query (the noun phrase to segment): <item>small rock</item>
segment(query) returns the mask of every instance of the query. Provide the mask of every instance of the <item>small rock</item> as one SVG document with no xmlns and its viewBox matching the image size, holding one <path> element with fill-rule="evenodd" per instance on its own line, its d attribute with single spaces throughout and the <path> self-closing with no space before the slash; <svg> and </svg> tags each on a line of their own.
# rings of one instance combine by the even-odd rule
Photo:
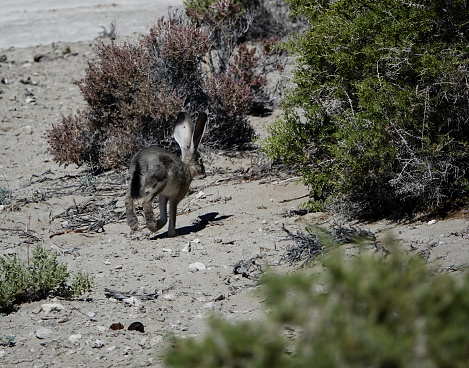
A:
<svg viewBox="0 0 469 368">
<path fill-rule="evenodd" d="M 35 331 L 35 336 L 39 339 L 44 339 L 52 335 L 53 331 L 47 328 L 39 328 L 39 329 Z"/>
<path fill-rule="evenodd" d="M 68 341 L 73 344 L 74 344 L 74 345 L 78 343 L 78 342 L 82 337 L 82 335 L 80 334 L 77 334 L 69 336 Z"/>
<path fill-rule="evenodd" d="M 184 247 L 184 248 L 181 249 L 181 251 L 186 253 L 191 252 L 191 243 L 187 243 Z"/>
<path fill-rule="evenodd" d="M 216 298 L 214 300 L 215 302 L 224 300 L 226 299 L 224 295 L 222 294 L 220 295 Z"/>
<path fill-rule="evenodd" d="M 27 97 L 25 100 L 25 102 L 29 104 L 36 105 L 36 98 L 34 97 Z"/>
<path fill-rule="evenodd" d="M 33 58 L 35 62 L 39 62 L 47 55 L 43 54 L 35 54 Z"/>
<path fill-rule="evenodd" d="M 204 192 L 200 191 L 199 191 L 196 197 L 198 199 L 202 199 L 206 198 L 206 196 Z"/>
<path fill-rule="evenodd" d="M 96 315 L 96 313 L 94 312 L 86 312 L 85 314 L 91 319 L 95 317 Z"/>
<path fill-rule="evenodd" d="M 429 222 L 426 224 L 431 225 L 432 225 L 436 223 L 438 221 L 434 220 L 429 220 L 431 221 L 427 221 Z"/>
<path fill-rule="evenodd" d="M 214 310 L 215 308 L 215 304 L 212 300 L 212 302 L 207 302 L 209 303 L 204 304 L 204 308 L 210 310 Z"/>
<path fill-rule="evenodd" d="M 105 343 L 101 340 L 93 338 L 90 338 L 90 339 L 86 341 L 86 344 L 90 346 L 92 348 L 101 348 L 105 346 Z"/>
<path fill-rule="evenodd" d="M 190 264 L 188 268 L 190 269 L 188 270 L 194 272 L 206 269 L 206 267 L 203 263 L 199 262 L 195 262 L 195 263 Z"/>
<path fill-rule="evenodd" d="M 141 301 L 137 298 L 133 296 L 131 296 L 131 297 L 123 299 L 122 301 L 127 304 L 134 306 L 139 306 L 141 303 Z"/>
<path fill-rule="evenodd" d="M 134 322 L 129 325 L 128 330 L 133 330 L 138 331 L 143 333 L 144 331 L 144 325 L 140 322 Z"/>
<path fill-rule="evenodd" d="M 113 323 L 110 327 L 110 329 L 115 330 L 119 330 L 124 329 L 124 327 L 122 323 Z"/>
<path fill-rule="evenodd" d="M 52 312 L 59 312 L 63 310 L 64 310 L 64 306 L 59 303 L 49 303 L 47 304 L 42 304 L 41 307 L 42 311 L 43 311 L 47 314 L 51 313 Z"/>
</svg>

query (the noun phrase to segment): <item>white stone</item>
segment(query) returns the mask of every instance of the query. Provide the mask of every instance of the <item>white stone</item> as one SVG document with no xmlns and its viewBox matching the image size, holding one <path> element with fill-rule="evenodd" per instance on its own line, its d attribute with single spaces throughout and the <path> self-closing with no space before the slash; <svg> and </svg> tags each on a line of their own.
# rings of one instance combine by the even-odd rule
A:
<svg viewBox="0 0 469 368">
<path fill-rule="evenodd" d="M 123 299 L 124 304 L 125 303 L 133 306 L 137 306 L 141 305 L 141 301 L 137 298 L 133 296 L 130 297 L 125 299 Z"/>
<path fill-rule="evenodd" d="M 92 348 L 101 348 L 105 346 L 105 343 L 101 340 L 93 338 L 90 338 L 90 339 L 86 341 L 86 344 L 90 346 Z"/>
<path fill-rule="evenodd" d="M 199 262 L 196 262 L 189 265 L 189 271 L 196 272 L 196 271 L 205 270 L 206 268 L 206 267 L 203 263 Z"/>
<path fill-rule="evenodd" d="M 53 331 L 47 328 L 39 328 L 39 329 L 35 331 L 35 336 L 39 339 L 44 339 L 52 335 Z"/>
<path fill-rule="evenodd" d="M 59 312 L 63 310 L 64 310 L 64 306 L 62 304 L 58 303 L 49 303 L 45 304 L 42 304 L 41 307 L 42 311 L 43 311 L 47 314 L 51 313 L 52 312 Z"/>
<path fill-rule="evenodd" d="M 74 335 L 70 335 L 68 339 L 69 342 L 73 344 L 77 344 L 80 339 L 82 338 L 82 335 L 80 334 L 76 334 Z"/>
</svg>

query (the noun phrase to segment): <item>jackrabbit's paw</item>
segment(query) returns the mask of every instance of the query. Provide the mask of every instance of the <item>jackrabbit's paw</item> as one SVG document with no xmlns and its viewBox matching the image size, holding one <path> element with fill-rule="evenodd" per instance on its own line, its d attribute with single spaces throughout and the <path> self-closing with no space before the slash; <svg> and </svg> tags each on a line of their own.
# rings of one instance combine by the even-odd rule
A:
<svg viewBox="0 0 469 368">
<path fill-rule="evenodd" d="M 175 230 L 171 231 L 168 231 L 168 237 L 175 237 L 179 236 L 179 233 Z"/>
<path fill-rule="evenodd" d="M 146 224 L 147 228 L 152 232 L 157 232 L 159 229 L 154 221 L 147 221 Z"/>
<path fill-rule="evenodd" d="M 134 221 L 133 219 L 128 221 L 128 224 L 132 231 L 137 231 L 139 226 L 138 225 L 138 221 L 135 219 Z"/>
</svg>

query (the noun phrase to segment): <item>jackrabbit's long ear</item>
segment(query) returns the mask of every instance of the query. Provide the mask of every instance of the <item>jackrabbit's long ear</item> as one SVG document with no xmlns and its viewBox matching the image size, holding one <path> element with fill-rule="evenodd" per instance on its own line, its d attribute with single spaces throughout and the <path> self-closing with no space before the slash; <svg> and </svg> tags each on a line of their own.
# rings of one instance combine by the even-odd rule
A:
<svg viewBox="0 0 469 368">
<path fill-rule="evenodd" d="M 201 140 L 205 130 L 205 126 L 207 119 L 207 114 L 204 112 L 200 112 L 202 113 L 199 113 L 198 119 L 196 123 L 195 128 L 193 135 L 193 144 L 194 150 L 197 150 L 199 144 Z"/>
<path fill-rule="evenodd" d="M 186 155 L 186 153 L 190 151 L 192 147 L 192 140 L 193 130 L 192 121 L 189 114 L 185 112 L 180 112 L 177 118 L 173 136 L 180 147 L 182 152 L 182 156 Z"/>
</svg>

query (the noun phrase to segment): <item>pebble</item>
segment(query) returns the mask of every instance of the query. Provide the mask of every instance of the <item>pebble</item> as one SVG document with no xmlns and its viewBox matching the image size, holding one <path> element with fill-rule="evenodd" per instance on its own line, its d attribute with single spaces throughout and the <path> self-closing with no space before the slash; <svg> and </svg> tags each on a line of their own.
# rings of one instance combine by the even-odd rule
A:
<svg viewBox="0 0 469 368">
<path fill-rule="evenodd" d="M 130 305 L 134 306 L 138 306 L 142 304 L 142 302 L 137 298 L 133 296 L 131 296 L 131 297 L 123 299 L 123 302 Z"/>
<path fill-rule="evenodd" d="M 45 304 L 42 304 L 41 307 L 42 311 L 43 311 L 47 314 L 51 313 L 52 312 L 59 312 L 63 310 L 64 310 L 64 306 L 62 304 L 58 303 L 49 303 Z"/>
<path fill-rule="evenodd" d="M 68 339 L 69 342 L 73 344 L 79 343 L 78 342 L 82 337 L 82 335 L 80 334 L 76 334 L 74 335 L 70 335 Z"/>
<path fill-rule="evenodd" d="M 206 268 L 206 267 L 203 263 L 199 262 L 195 262 L 195 263 L 190 264 L 188 268 L 189 268 L 189 271 L 196 272 L 196 271 L 205 270 Z"/>
<path fill-rule="evenodd" d="M 86 344 L 90 346 L 92 348 L 101 348 L 105 346 L 105 343 L 101 340 L 93 338 L 90 338 L 90 339 L 86 341 Z"/>
<path fill-rule="evenodd" d="M 39 339 L 44 339 L 52 335 L 53 331 L 47 328 L 39 328 L 39 329 L 35 331 L 35 336 Z"/>
</svg>

